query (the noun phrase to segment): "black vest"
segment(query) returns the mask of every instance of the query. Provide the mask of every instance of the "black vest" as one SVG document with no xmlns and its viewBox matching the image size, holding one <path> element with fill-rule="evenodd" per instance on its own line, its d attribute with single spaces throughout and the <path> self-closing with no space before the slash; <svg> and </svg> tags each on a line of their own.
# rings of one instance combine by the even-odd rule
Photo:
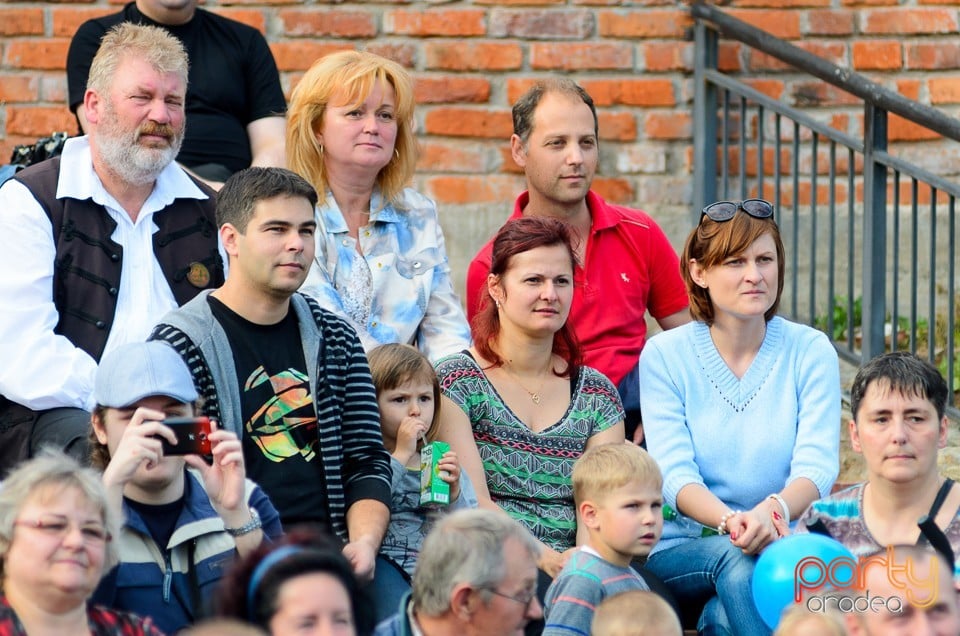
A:
<svg viewBox="0 0 960 636">
<path fill-rule="evenodd" d="M 122 247 L 110 239 L 117 225 L 105 208 L 88 199 L 56 198 L 60 164 L 60 156 L 23 169 L 13 178 L 27 186 L 50 219 L 56 251 L 52 296 L 60 318 L 53 332 L 64 336 L 99 362 L 114 319 L 121 276 Z M 153 220 L 159 229 L 153 236 L 154 253 L 178 304 L 183 305 L 203 289 L 220 287 L 224 280 L 224 269 L 218 250 L 215 210 L 216 193 L 197 181 L 198 186 L 208 195 L 208 199 L 177 198 L 172 204 L 154 214 Z"/>
</svg>

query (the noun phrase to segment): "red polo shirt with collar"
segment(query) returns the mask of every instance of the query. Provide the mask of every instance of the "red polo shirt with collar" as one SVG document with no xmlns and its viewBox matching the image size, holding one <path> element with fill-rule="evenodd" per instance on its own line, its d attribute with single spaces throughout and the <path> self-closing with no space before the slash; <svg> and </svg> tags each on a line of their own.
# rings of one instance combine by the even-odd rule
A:
<svg viewBox="0 0 960 636">
<path fill-rule="evenodd" d="M 678 256 L 664 233 L 648 214 L 642 211 L 610 204 L 590 190 L 585 199 L 593 220 L 582 267 L 577 265 L 574 275 L 574 295 L 568 320 L 583 348 L 584 363 L 604 373 L 617 386 L 637 363 L 646 335 L 645 314 L 648 310 L 655 319 L 661 319 L 688 307 L 688 296 L 680 274 Z M 482 295 L 486 294 L 486 282 L 492 258 L 492 238 L 479 251 L 469 265 L 466 284 L 467 316 L 471 320 L 478 310 Z M 510 220 L 520 218 L 530 197 L 525 191 L 518 197 Z"/>
</svg>

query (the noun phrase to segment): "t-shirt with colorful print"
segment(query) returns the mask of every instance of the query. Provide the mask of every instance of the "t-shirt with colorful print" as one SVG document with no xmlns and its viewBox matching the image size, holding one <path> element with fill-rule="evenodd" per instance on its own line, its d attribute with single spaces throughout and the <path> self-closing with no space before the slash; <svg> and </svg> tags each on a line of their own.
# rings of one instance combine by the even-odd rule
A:
<svg viewBox="0 0 960 636">
<path fill-rule="evenodd" d="M 825 498 L 813 502 L 798 520 L 795 531 L 799 533 L 808 532 L 807 521 L 819 518 L 832 537 L 849 549 L 856 558 L 867 556 L 884 548 L 871 533 L 864 520 L 863 509 L 864 482 L 851 486 Z M 960 584 L 960 510 L 945 528 L 944 533 L 955 555 L 954 572 L 954 581 Z"/>
<path fill-rule="evenodd" d="M 273 325 L 260 325 L 246 320 L 215 298 L 209 295 L 211 311 L 224 329 L 232 349 L 235 374 L 238 379 L 244 432 L 241 440 L 248 477 L 265 491 L 279 513 L 284 527 L 302 523 L 326 523 L 326 496 L 319 444 L 317 416 L 297 319 L 292 308 L 283 320 Z"/>
</svg>

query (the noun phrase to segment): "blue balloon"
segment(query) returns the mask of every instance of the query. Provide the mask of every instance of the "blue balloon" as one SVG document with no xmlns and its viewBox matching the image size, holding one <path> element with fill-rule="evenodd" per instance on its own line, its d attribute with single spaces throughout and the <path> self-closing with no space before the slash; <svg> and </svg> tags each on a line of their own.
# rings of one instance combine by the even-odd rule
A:
<svg viewBox="0 0 960 636">
<path fill-rule="evenodd" d="M 856 558 L 844 545 L 832 538 L 820 534 L 807 533 L 790 535 L 774 542 L 763 551 L 757 560 L 752 579 L 752 592 L 755 605 L 764 622 L 773 630 L 778 625 L 783 610 L 794 603 L 797 591 L 811 591 L 820 586 L 846 587 L 851 584 L 856 570 Z"/>
</svg>

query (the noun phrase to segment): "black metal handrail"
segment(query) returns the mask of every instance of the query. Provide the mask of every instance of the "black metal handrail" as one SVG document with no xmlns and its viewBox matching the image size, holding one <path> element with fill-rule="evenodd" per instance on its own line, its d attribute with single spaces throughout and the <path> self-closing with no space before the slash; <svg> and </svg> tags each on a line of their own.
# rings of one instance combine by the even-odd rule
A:
<svg viewBox="0 0 960 636">
<path fill-rule="evenodd" d="M 872 81 L 850 69 L 841 67 L 729 15 L 709 4 L 698 2 L 691 5 L 691 14 L 696 18 L 710 22 L 716 31 L 746 44 L 773 57 L 850 93 L 877 107 L 934 130 L 946 137 L 960 141 L 960 120 L 948 116 L 936 109 L 904 97 Z"/>
</svg>

